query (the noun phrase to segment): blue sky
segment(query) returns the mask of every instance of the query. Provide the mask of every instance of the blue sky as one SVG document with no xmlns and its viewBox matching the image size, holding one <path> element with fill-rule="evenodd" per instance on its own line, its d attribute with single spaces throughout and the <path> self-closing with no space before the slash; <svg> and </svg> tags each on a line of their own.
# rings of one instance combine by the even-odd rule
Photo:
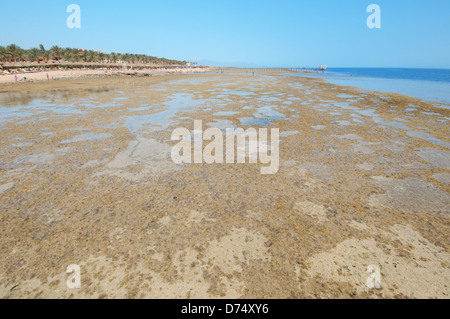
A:
<svg viewBox="0 0 450 319">
<path fill-rule="evenodd" d="M 100 50 L 104 52 L 141 53 L 162 57 L 192 61 L 212 61 L 230 64 L 268 66 L 314 66 L 325 64 L 331 67 L 403 67 L 450 68 L 450 0 L 444 0 L 284 0 L 271 1 L 261 0 L 193 0 L 189 1 L 169 0 L 69 0 L 24 0 L 20 1 L 3 1 L 0 23 L 0 45 L 15 43 L 25 48 L 36 46 L 42 43 L 48 47 L 54 44 L 64 47 L 75 47 Z M 69 29 L 66 25 L 66 7 L 73 3 L 81 6 L 82 29 Z M 369 29 L 365 23 L 369 14 L 365 10 L 370 3 L 378 4 L 381 8 L 382 29 Z"/>
</svg>

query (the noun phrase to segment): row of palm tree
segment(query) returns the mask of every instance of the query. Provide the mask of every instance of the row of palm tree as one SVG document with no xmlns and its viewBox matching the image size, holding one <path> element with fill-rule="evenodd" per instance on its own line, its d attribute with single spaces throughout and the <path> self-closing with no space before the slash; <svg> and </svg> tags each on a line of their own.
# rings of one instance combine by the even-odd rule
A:
<svg viewBox="0 0 450 319">
<path fill-rule="evenodd" d="M 81 63 L 79 62 L 100 64 L 117 63 L 142 64 L 173 65 L 184 65 L 188 62 L 155 57 L 142 54 L 116 53 L 114 52 L 109 54 L 98 51 L 77 49 L 75 48 L 62 48 L 58 46 L 52 46 L 48 51 L 42 44 L 38 47 L 34 47 L 30 49 L 23 49 L 14 43 L 6 46 L 0 46 L 0 63 L 11 62 L 35 62 L 39 63 L 51 60 L 62 63 L 62 62 Z"/>
</svg>

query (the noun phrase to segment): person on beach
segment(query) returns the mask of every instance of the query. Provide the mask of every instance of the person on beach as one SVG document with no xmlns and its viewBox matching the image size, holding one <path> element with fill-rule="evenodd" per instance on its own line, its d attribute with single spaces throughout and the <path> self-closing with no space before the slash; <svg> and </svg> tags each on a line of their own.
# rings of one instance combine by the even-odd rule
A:
<svg viewBox="0 0 450 319">
<path fill-rule="evenodd" d="M 48 72 L 47 74 L 47 80 L 49 81 L 50 80 L 49 77 Z"/>
<path fill-rule="evenodd" d="M 16 74 L 15 77 L 15 82 L 18 82 L 18 78 Z"/>
</svg>

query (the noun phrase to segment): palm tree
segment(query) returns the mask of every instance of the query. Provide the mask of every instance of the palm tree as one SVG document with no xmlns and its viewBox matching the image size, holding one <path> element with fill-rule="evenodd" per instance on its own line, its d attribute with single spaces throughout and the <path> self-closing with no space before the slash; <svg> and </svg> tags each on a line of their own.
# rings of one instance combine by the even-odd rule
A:
<svg viewBox="0 0 450 319">
<path fill-rule="evenodd" d="M 15 62 L 17 61 L 18 55 L 21 50 L 21 48 L 15 44 L 11 44 L 6 47 L 6 49 L 7 53 L 10 59 L 11 59 Z"/>
<path fill-rule="evenodd" d="M 47 51 L 44 46 L 45 45 L 41 44 L 39 45 L 39 49 L 41 52 L 41 56 L 44 56 Z"/>
<path fill-rule="evenodd" d="M 110 62 L 115 63 L 116 63 L 118 59 L 118 55 L 114 52 L 110 54 Z"/>
<path fill-rule="evenodd" d="M 124 55 L 120 53 L 117 53 L 117 58 L 118 62 L 123 63 L 124 61 Z"/>
<path fill-rule="evenodd" d="M 71 51 L 66 51 L 63 56 L 63 59 L 66 61 L 72 61 L 72 55 Z"/>
<path fill-rule="evenodd" d="M 25 50 L 24 50 L 20 48 L 19 48 L 17 52 L 17 58 L 20 62 L 25 61 Z"/>
<path fill-rule="evenodd" d="M 91 50 L 90 52 L 89 50 L 88 57 L 89 62 L 96 62 L 96 61 L 98 57 L 98 56 L 97 52 Z"/>
<path fill-rule="evenodd" d="M 80 54 L 80 50 L 76 49 L 71 49 L 71 53 L 72 57 L 71 61 L 74 62 L 78 62 L 81 58 Z"/>
<path fill-rule="evenodd" d="M 43 44 L 41 44 L 39 46 L 39 50 L 41 51 L 41 55 L 47 62 L 50 56 L 49 51 L 46 50 Z"/>
<path fill-rule="evenodd" d="M 46 50 L 43 54 L 43 56 L 47 62 L 49 61 L 50 57 L 50 51 L 48 51 Z"/>
<path fill-rule="evenodd" d="M 0 62 L 6 62 L 7 56 L 7 52 L 5 47 L 1 46 L 0 47 Z"/>
<path fill-rule="evenodd" d="M 71 48 L 61 48 L 55 45 L 50 50 L 46 50 L 43 44 L 40 44 L 38 48 L 35 47 L 25 51 L 15 44 L 11 44 L 6 47 L 0 45 L 0 62 L 2 61 L 6 62 L 9 60 L 14 62 L 21 62 L 27 60 L 40 62 L 40 58 L 44 58 L 45 61 L 49 61 L 52 56 L 60 63 L 62 58 L 67 61 L 77 62 L 81 61 L 95 63 L 119 63 L 142 64 L 175 65 L 173 64 L 186 65 L 186 61 L 177 61 L 143 54 L 115 53 L 106 54 L 99 51 L 89 51 Z"/>
<path fill-rule="evenodd" d="M 40 53 L 41 51 L 37 48 L 32 48 L 28 51 L 30 52 L 28 56 L 29 56 L 30 60 L 34 60 L 38 62 L 39 64 L 40 62 Z"/>
<path fill-rule="evenodd" d="M 97 52 L 96 55 L 96 57 L 95 61 L 100 64 L 104 62 L 105 54 L 101 52 Z"/>
<path fill-rule="evenodd" d="M 54 45 L 56 46 L 53 46 L 50 50 L 53 55 L 54 58 L 59 62 L 60 59 L 62 55 L 63 49 L 58 46 Z"/>
<path fill-rule="evenodd" d="M 88 53 L 89 55 L 88 51 L 84 50 L 80 53 L 80 54 L 84 62 L 87 62 L 88 60 Z"/>
<path fill-rule="evenodd" d="M 71 48 L 68 47 L 61 49 L 62 53 L 61 51 L 62 59 L 64 59 L 66 61 L 70 61 L 72 57 L 71 50 Z"/>
</svg>

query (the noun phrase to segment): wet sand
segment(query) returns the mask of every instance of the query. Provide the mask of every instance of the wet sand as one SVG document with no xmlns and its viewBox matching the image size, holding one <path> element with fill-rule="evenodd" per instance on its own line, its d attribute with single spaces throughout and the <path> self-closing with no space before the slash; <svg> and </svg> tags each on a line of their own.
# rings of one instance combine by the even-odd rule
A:
<svg viewBox="0 0 450 319">
<path fill-rule="evenodd" d="M 229 74 L 169 75 L 150 78 L 83 79 L 0 86 L 0 298 L 440 298 L 450 298 L 449 246 L 450 168 L 449 109 L 403 95 L 359 91 L 353 88 L 328 84 L 318 79 L 279 76 L 275 73 L 265 75 Z M 280 129 L 280 171 L 274 175 L 262 175 L 258 164 L 208 164 L 175 165 L 170 158 L 172 130 L 178 127 L 193 129 L 193 120 L 203 120 L 204 127 L 275 127 Z M 81 266 L 81 289 L 68 289 L 66 269 L 71 263 Z M 370 289 L 366 284 L 370 264 L 381 268 L 381 289 Z"/>
</svg>

